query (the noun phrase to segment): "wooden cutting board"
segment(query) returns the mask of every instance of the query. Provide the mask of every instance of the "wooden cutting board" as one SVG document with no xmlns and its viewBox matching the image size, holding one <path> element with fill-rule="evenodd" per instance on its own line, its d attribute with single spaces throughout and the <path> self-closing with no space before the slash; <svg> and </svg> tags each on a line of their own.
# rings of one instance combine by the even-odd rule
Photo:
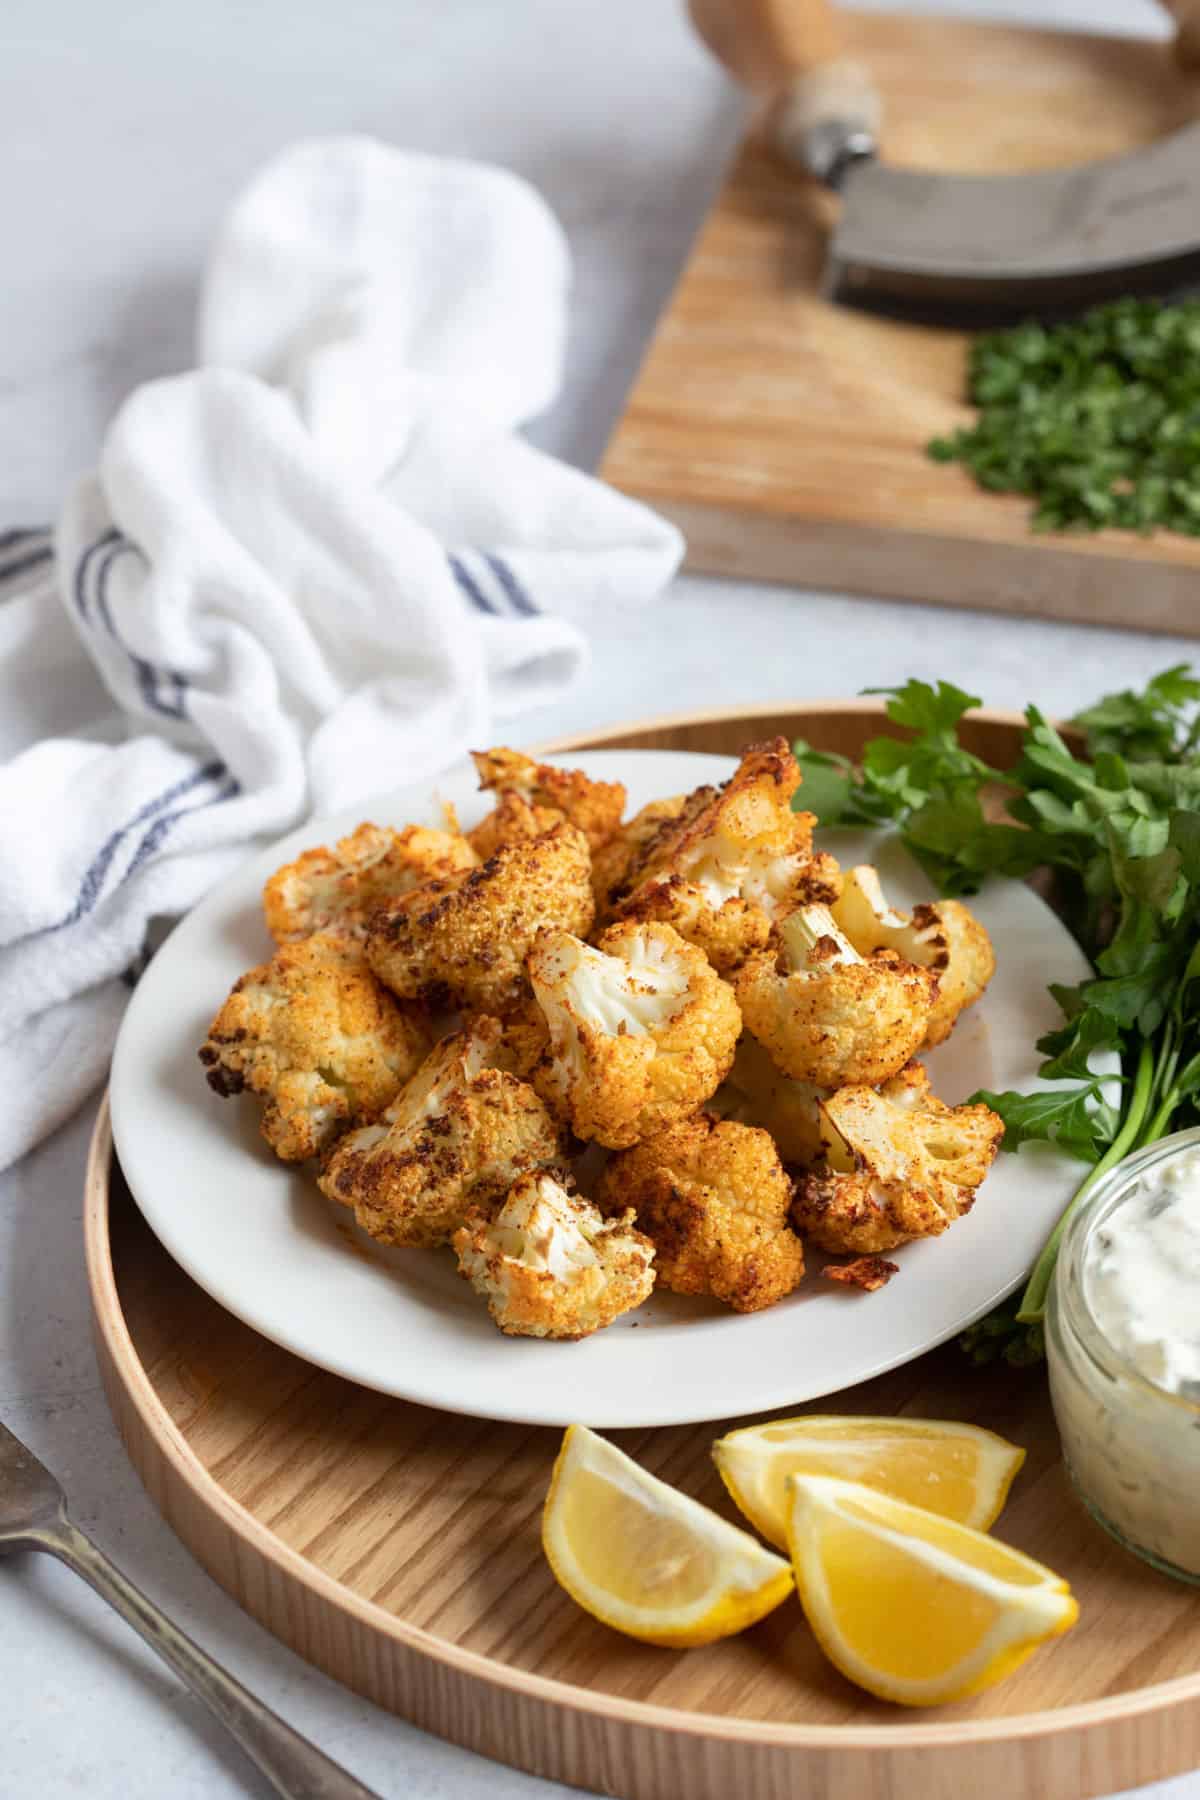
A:
<svg viewBox="0 0 1200 1800">
<path fill-rule="evenodd" d="M 927 440 L 972 418 L 964 402 L 966 334 L 885 320 L 826 303 L 817 292 L 834 199 L 749 140 L 738 155 L 649 350 L 603 464 L 604 477 L 674 519 L 687 535 L 692 570 L 846 591 L 1200 635 L 1200 541 L 1167 534 L 1032 535 L 1024 499 L 982 493 L 959 467 L 933 464 L 924 454 Z M 1200 114 L 1200 82 L 1177 71 L 1164 44 L 913 16 L 845 14 L 850 53 L 870 64 L 885 98 L 885 155 L 908 165 L 974 172 L 1009 172 L 1094 159 L 1151 141 Z"/>
</svg>

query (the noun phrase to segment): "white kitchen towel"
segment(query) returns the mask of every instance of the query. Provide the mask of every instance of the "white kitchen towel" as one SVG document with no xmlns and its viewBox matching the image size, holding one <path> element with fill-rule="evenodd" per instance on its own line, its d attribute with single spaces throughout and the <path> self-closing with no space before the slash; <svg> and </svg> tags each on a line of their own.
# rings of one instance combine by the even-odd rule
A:
<svg viewBox="0 0 1200 1800">
<path fill-rule="evenodd" d="M 675 573 L 683 547 L 677 531 L 643 507 L 524 443 L 518 429 L 553 400 L 562 378 L 569 262 L 562 230 L 531 187 L 503 170 L 395 151 L 365 138 L 301 143 L 267 166 L 235 204 L 212 252 L 200 299 L 197 369 L 134 391 L 109 428 L 98 467 L 67 501 L 57 531 L 54 581 L 47 544 L 29 533 L 0 536 L 0 746 L 10 757 L 0 775 L 0 1168 L 64 1118 L 101 1076 L 150 921 L 184 911 L 258 839 L 389 786 L 429 777 L 496 733 L 496 722 L 563 691 L 585 666 L 587 621 L 601 608 L 653 599 Z"/>
</svg>

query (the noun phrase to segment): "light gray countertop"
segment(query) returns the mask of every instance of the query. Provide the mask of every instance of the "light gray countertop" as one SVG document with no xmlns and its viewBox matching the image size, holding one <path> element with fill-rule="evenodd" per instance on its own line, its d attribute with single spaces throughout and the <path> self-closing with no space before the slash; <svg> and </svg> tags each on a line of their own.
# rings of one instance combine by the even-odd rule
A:
<svg viewBox="0 0 1200 1800">
<path fill-rule="evenodd" d="M 211 229 L 234 191 L 267 155 L 298 136 L 354 128 L 409 146 L 489 157 L 525 172 L 545 191 L 569 229 L 577 265 L 569 381 L 537 440 L 585 464 L 595 460 L 739 127 L 739 104 L 683 27 L 681 0 L 235 0 L 117 0 L 6 0 L 0 12 L 0 208 L 5 240 L 0 317 L 0 527 L 50 519 L 67 480 L 90 463 L 111 410 L 135 382 L 188 364 L 195 279 Z M 65 1480 L 80 1523 L 240 1678 L 384 1795 L 529 1800 L 556 1790 L 431 1739 L 338 1688 L 277 1645 L 202 1573 L 153 1509 L 127 1462 L 106 1409 L 90 1344 L 79 1205 L 91 1108 L 0 1182 L 0 1413 Z M 1033 698 L 1059 714 L 1193 653 L 1188 642 L 683 577 L 651 615 L 611 616 L 596 634 L 592 672 L 576 696 L 520 721 L 525 741 L 660 711 L 844 692 L 917 674 L 948 676 L 1002 706 Z M 0 1567 L 0 1797 L 32 1800 L 85 1792 L 93 1800 L 208 1800 L 267 1792 L 190 1696 L 77 1581 L 42 1558 Z M 1163 29 L 1150 0 L 1031 0 L 977 9 L 1134 31 Z M 1200 1776 L 1153 1789 L 1164 1800 L 1200 1800 Z"/>
</svg>

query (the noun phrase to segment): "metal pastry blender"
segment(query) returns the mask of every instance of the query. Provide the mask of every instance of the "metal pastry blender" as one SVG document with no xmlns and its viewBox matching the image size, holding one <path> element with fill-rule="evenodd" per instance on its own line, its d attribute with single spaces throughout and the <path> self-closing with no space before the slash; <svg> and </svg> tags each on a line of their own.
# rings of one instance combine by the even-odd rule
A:
<svg viewBox="0 0 1200 1800">
<path fill-rule="evenodd" d="M 1002 176 L 947 174 L 891 166 L 879 156 L 880 101 L 868 70 L 842 56 L 836 13 L 827 0 L 688 0 L 693 20 L 705 42 L 736 77 L 767 103 L 766 127 L 772 143 L 788 160 L 841 195 L 841 211 L 829 248 L 824 285 L 829 298 L 886 311 L 969 319 L 1071 310 L 1115 295 L 1182 290 L 1200 281 L 1200 123 L 1192 123 L 1150 145 L 1089 164 Z"/>
</svg>

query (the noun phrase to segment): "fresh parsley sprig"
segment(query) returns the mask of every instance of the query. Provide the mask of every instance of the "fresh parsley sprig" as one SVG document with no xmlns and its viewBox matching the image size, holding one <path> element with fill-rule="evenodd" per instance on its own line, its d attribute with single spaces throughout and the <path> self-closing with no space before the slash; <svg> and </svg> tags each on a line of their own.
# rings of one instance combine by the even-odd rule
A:
<svg viewBox="0 0 1200 1800">
<path fill-rule="evenodd" d="M 1011 770 L 991 767 L 960 743 L 959 722 L 980 701 L 951 684 L 914 680 L 888 693 L 887 716 L 897 733 L 869 742 L 859 766 L 796 744 L 805 779 L 799 800 L 826 824 L 895 824 L 911 853 L 944 895 L 970 895 L 990 874 L 1017 877 L 1050 870 L 1057 904 L 1091 960 L 1093 973 L 1074 988 L 1053 987 L 1063 1023 L 1040 1040 L 1041 1074 L 1064 1084 L 1050 1092 L 979 1094 L 1005 1121 L 1008 1152 L 1028 1141 L 1052 1141 L 1091 1167 L 1036 1264 L 1016 1310 L 1010 1303 L 970 1330 L 963 1341 L 976 1358 L 1028 1362 L 1040 1353 L 1044 1307 L 1066 1218 L 1104 1172 L 1132 1150 L 1200 1118 L 1200 680 L 1180 664 L 1155 677 L 1144 690 L 1115 692 L 1078 716 L 1070 742 L 1034 706 L 1027 708 L 1018 761 Z M 1116 1051 L 1122 1072 L 1117 1103 L 1091 1066 L 1100 1051 Z"/>
</svg>

